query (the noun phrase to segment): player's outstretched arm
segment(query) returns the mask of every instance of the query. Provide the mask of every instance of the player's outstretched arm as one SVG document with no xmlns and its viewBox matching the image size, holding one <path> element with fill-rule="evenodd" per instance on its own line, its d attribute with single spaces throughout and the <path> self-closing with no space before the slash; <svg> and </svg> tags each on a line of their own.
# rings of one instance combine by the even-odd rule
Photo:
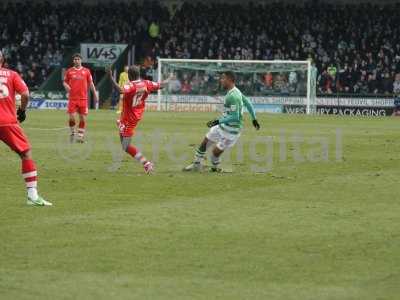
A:
<svg viewBox="0 0 400 300">
<path fill-rule="evenodd" d="M 159 83 L 159 89 L 164 89 L 168 83 L 168 81 L 163 81 Z"/>
<path fill-rule="evenodd" d="M 151 93 L 159 90 L 165 88 L 169 81 L 169 79 L 167 79 L 161 82 L 157 82 L 151 81 L 146 80 L 147 91 Z"/>
<path fill-rule="evenodd" d="M 172 74 L 170 74 L 169 77 L 159 83 L 159 89 L 164 89 L 169 83 L 172 77 Z"/>
<path fill-rule="evenodd" d="M 243 96 L 243 103 L 246 108 L 248 111 L 250 113 L 253 125 L 256 129 L 257 130 L 261 129 L 260 128 L 260 125 L 257 120 L 256 117 L 255 111 L 253 106 L 249 99 L 247 97 Z"/>
<path fill-rule="evenodd" d="M 159 85 L 160 86 L 159 89 L 164 89 L 168 84 L 170 80 L 170 78 L 168 78 L 165 80 L 160 82 Z"/>
<path fill-rule="evenodd" d="M 119 91 L 120 94 L 124 93 L 123 92 L 123 88 L 119 86 L 119 85 L 116 81 L 114 77 L 113 78 L 112 70 L 111 68 L 107 68 L 106 72 L 108 75 L 112 83 L 114 88 Z"/>
</svg>

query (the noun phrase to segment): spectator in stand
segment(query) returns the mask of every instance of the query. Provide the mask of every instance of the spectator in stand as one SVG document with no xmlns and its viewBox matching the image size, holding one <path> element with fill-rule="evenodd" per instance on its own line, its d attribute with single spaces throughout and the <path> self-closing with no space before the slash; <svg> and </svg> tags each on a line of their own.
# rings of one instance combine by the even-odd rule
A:
<svg viewBox="0 0 400 300">
<path fill-rule="evenodd" d="M 154 39 L 158 38 L 160 30 L 160 28 L 156 21 L 157 20 L 153 20 L 150 25 L 149 28 L 149 36 Z"/>
<path fill-rule="evenodd" d="M 33 89 L 37 89 L 39 86 L 39 82 L 37 77 L 36 79 L 36 73 L 34 71 L 30 70 L 27 73 L 26 83 L 27 85 L 32 87 Z"/>
<path fill-rule="evenodd" d="M 297 73 L 293 71 L 289 73 L 289 92 L 295 94 L 297 90 L 297 86 L 298 82 Z"/>
<path fill-rule="evenodd" d="M 286 79 L 285 81 L 284 75 L 280 74 L 277 74 L 273 82 L 273 88 L 275 92 L 281 93 L 285 91 L 287 86 Z"/>
<path fill-rule="evenodd" d="M 177 78 L 176 74 L 172 74 L 171 77 L 171 78 L 168 83 L 168 92 L 171 93 L 175 93 L 180 91 L 181 89 L 181 83 Z"/>
<path fill-rule="evenodd" d="M 273 77 L 271 72 L 268 72 L 268 73 L 264 75 L 263 80 L 264 83 L 266 88 L 268 89 L 272 89 L 273 85 Z"/>
<path fill-rule="evenodd" d="M 393 83 L 393 94 L 398 95 L 400 95 L 400 73 L 397 73 L 395 76 L 395 81 Z"/>
<path fill-rule="evenodd" d="M 364 74 L 362 74 L 360 79 L 355 86 L 355 89 L 354 89 L 356 93 L 364 95 L 368 94 L 369 90 L 368 81 L 367 83 L 366 76 L 368 75 Z"/>
<path fill-rule="evenodd" d="M 375 73 L 368 75 L 368 93 L 373 94 L 377 94 L 379 92 L 379 88 Z"/>
<path fill-rule="evenodd" d="M 395 84 L 391 78 L 391 76 L 388 70 L 386 70 L 383 75 L 383 77 L 381 81 L 382 87 L 382 93 L 387 94 L 391 94 L 393 91 L 393 85 Z"/>
<path fill-rule="evenodd" d="M 192 90 L 191 84 L 190 84 L 188 80 L 184 80 L 182 85 L 181 86 L 181 92 L 184 94 L 189 94 Z"/>
<path fill-rule="evenodd" d="M 318 77 L 318 89 L 320 93 L 327 94 L 332 94 L 336 92 L 336 78 L 332 76 L 332 73 L 330 74 L 329 75 L 328 70 L 324 70 L 322 74 Z"/>
</svg>

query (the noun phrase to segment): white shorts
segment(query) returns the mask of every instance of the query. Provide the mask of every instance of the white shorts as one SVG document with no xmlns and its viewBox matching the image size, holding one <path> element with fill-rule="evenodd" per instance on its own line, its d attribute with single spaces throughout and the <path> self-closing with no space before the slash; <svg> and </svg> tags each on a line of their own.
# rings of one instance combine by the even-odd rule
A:
<svg viewBox="0 0 400 300">
<path fill-rule="evenodd" d="M 221 150 L 225 150 L 225 149 L 233 147 L 239 138 L 240 137 L 240 133 L 236 134 L 232 134 L 220 128 L 218 124 L 215 126 L 211 127 L 209 131 L 206 135 L 206 138 L 214 143 L 216 143 L 216 146 Z"/>
</svg>

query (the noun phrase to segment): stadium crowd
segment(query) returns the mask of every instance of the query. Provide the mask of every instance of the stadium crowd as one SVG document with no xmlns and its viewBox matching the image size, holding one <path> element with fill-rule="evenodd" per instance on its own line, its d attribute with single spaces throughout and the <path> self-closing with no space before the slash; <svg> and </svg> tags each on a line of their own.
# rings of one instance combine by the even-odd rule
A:
<svg viewBox="0 0 400 300">
<path fill-rule="evenodd" d="M 82 41 L 94 42 L 127 43 L 135 46 L 138 57 L 193 58 L 261 60 L 303 60 L 312 58 L 318 70 L 318 92 L 325 94 L 343 93 L 362 94 L 400 94 L 400 32 L 398 12 L 400 4 L 381 6 L 367 5 L 337 6 L 315 2 L 300 6 L 281 4 L 256 5 L 252 4 L 207 4 L 186 2 L 181 5 L 165 6 L 155 1 L 144 1 L 142 5 L 131 3 L 109 2 L 89 8 L 78 2 L 53 4 L 48 1 L 38 5 L 28 1 L 22 4 L 0 4 L 0 14 L 5 18 L 0 24 L 0 45 L 8 58 L 8 63 L 22 74 L 29 85 L 34 88 L 46 79 L 53 67 L 61 64 L 66 47 L 75 46 Z M 267 85 L 279 88 L 290 89 L 290 74 L 265 74 L 261 79 Z M 177 78 L 177 83 L 184 92 L 193 89 L 196 78 Z"/>
</svg>

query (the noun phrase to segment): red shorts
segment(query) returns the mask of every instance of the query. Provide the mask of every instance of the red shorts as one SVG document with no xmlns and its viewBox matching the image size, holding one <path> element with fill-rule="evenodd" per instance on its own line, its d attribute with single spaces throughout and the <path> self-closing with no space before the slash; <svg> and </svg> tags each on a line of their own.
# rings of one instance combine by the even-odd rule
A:
<svg viewBox="0 0 400 300">
<path fill-rule="evenodd" d="M 2 141 L 6 144 L 14 151 L 18 153 L 23 153 L 31 149 L 31 147 L 27 138 L 22 129 L 19 125 L 15 124 L 17 125 L 7 126 L 0 126 L 0 140 Z"/>
<path fill-rule="evenodd" d="M 68 108 L 67 112 L 68 114 L 72 114 L 77 112 L 81 115 L 87 115 L 88 113 L 88 104 L 87 100 L 69 100 L 68 103 Z"/>
<path fill-rule="evenodd" d="M 119 120 L 117 120 L 117 125 L 119 129 L 120 136 L 125 137 L 131 137 L 133 136 L 135 132 L 135 127 L 137 126 L 137 122 L 136 124 L 127 124 L 123 123 Z"/>
</svg>

